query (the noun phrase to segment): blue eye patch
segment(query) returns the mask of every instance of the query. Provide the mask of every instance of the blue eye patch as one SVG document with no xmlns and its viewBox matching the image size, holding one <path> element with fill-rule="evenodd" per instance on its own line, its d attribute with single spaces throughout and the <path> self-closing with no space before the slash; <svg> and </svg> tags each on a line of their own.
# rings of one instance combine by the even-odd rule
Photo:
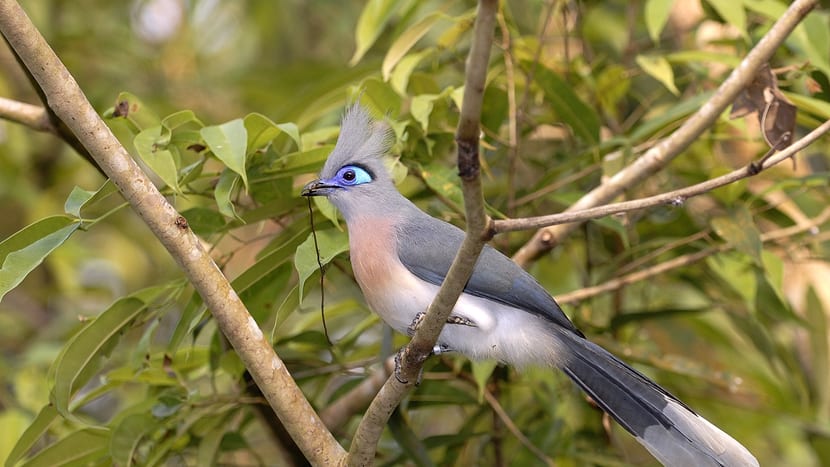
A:
<svg viewBox="0 0 830 467">
<path fill-rule="evenodd" d="M 342 186 L 354 186 L 371 182 L 373 178 L 370 172 L 365 168 L 355 165 L 348 165 L 339 169 L 335 178 Z"/>
</svg>

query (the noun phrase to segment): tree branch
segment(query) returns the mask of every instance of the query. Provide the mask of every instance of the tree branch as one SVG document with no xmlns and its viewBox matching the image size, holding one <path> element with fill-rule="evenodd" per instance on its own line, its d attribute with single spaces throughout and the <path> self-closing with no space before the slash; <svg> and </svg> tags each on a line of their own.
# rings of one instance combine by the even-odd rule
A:
<svg viewBox="0 0 830 467">
<path fill-rule="evenodd" d="M 332 465 L 344 455 L 343 450 L 320 420 L 231 286 L 190 229 L 180 222 L 180 216 L 139 168 L 94 110 L 74 79 L 40 34 L 17 2 L 10 0 L 0 0 L 0 31 L 37 81 L 47 100 L 47 105 L 72 131 L 176 261 L 213 314 L 218 326 L 233 346 L 292 437 L 313 464 Z"/>
<path fill-rule="evenodd" d="M 56 130 L 49 120 L 48 114 L 44 108 L 37 106 L 5 98 L 0 97 L 0 119 L 4 119 L 21 124 L 39 132 L 47 132 L 57 134 Z"/>
<path fill-rule="evenodd" d="M 479 145 L 480 117 L 490 52 L 493 40 L 498 0 L 480 0 L 466 69 L 463 101 L 456 139 L 458 150 L 458 169 L 462 184 L 467 226 L 467 233 L 442 285 L 411 341 L 400 353 L 400 376 L 404 383 L 394 375 L 387 380 L 365 414 L 354 437 L 349 454 L 349 465 L 366 465 L 372 462 L 380 436 L 391 414 L 417 379 L 423 364 L 430 354 L 445 323 L 471 275 L 478 257 L 485 243 L 489 239 L 488 230 L 490 219 L 485 215 L 480 175 Z"/>
<path fill-rule="evenodd" d="M 727 244 L 724 244 L 677 257 L 648 268 L 618 277 L 598 285 L 584 288 L 569 293 L 557 295 L 557 301 L 561 304 L 579 302 L 597 295 L 619 289 L 627 285 L 652 278 L 665 273 L 671 270 L 686 266 L 716 254 L 730 250 L 734 246 Z M 768 242 L 810 231 L 816 227 L 830 220 L 830 208 L 827 208 L 809 222 L 764 233 L 760 236 L 761 242 Z"/>
<path fill-rule="evenodd" d="M 568 212 L 582 210 L 602 205 L 662 169 L 683 151 L 714 123 L 717 118 L 754 77 L 760 67 L 769 61 L 775 51 L 807 14 L 818 4 L 818 0 L 795 0 L 787 10 L 734 70 L 705 104 L 670 136 L 653 147 L 633 163 L 594 189 L 568 208 Z M 554 247 L 578 226 L 572 223 L 549 227 L 539 230 L 512 258 L 522 266 L 526 266 Z"/>
<path fill-rule="evenodd" d="M 496 220 L 491 223 L 494 233 L 522 230 L 583 221 L 620 213 L 632 211 L 665 204 L 680 205 L 687 199 L 755 175 L 789 158 L 794 157 L 797 152 L 813 143 L 830 130 L 830 121 L 827 121 L 785 149 L 759 162 L 718 177 L 691 186 L 645 198 L 623 202 L 609 204 L 597 207 L 529 218 Z"/>
</svg>

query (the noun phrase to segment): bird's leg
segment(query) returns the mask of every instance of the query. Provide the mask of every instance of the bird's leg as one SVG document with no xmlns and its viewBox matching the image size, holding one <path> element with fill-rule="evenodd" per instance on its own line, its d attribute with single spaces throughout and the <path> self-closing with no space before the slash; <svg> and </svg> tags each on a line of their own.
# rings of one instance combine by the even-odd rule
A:
<svg viewBox="0 0 830 467">
<path fill-rule="evenodd" d="M 451 315 L 446 319 L 446 324 L 463 325 L 473 327 L 477 327 L 475 322 L 465 317 L 456 315 Z M 411 324 L 407 328 L 407 333 L 410 337 L 414 335 L 415 332 L 423 321 L 427 313 L 422 311 L 417 313 Z M 441 353 L 433 351 L 434 354 Z"/>
<path fill-rule="evenodd" d="M 407 328 L 407 335 L 411 337 L 413 336 L 420 325 L 426 316 L 426 312 L 422 311 L 416 314 L 413 320 Z"/>
<path fill-rule="evenodd" d="M 401 362 L 403 355 L 407 350 L 407 346 L 403 346 L 396 354 L 394 360 L 395 365 L 394 374 L 398 381 L 403 384 L 408 384 L 408 380 L 403 379 L 401 372 Z M 438 355 L 454 351 L 447 344 L 436 344 L 428 356 Z M 423 374 L 423 365 L 420 370 L 415 384 L 420 386 Z"/>
</svg>

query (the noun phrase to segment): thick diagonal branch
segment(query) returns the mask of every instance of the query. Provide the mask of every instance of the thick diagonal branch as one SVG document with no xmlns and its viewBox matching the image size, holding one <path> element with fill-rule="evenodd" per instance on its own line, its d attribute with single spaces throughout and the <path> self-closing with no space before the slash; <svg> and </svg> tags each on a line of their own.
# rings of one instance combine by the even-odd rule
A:
<svg viewBox="0 0 830 467">
<path fill-rule="evenodd" d="M 344 451 L 319 419 L 230 284 L 203 248 L 194 233 L 180 222 L 180 216 L 139 168 L 94 110 L 74 79 L 40 34 L 17 2 L 10 0 L 0 0 L 0 30 L 34 77 L 46 96 L 48 106 L 68 127 L 83 145 L 177 262 L 212 313 L 219 327 L 233 346 L 292 437 L 312 463 L 319 465 L 331 465 L 343 457 Z"/>
<path fill-rule="evenodd" d="M 585 195 L 567 209 L 570 211 L 576 211 L 603 205 L 663 168 L 683 151 L 714 123 L 718 117 L 755 76 L 758 69 L 769 61 L 775 51 L 809 12 L 818 4 L 818 0 L 796 0 L 733 71 L 709 100 L 671 135 L 654 146 L 636 161 Z M 540 229 L 512 258 L 522 266 L 526 266 L 554 247 L 579 225 L 571 223 Z"/>
<path fill-rule="evenodd" d="M 439 291 L 412 339 L 402 353 L 400 376 L 407 384 L 403 383 L 394 375 L 388 379 L 368 409 L 358 428 L 349 453 L 349 465 L 367 465 L 371 463 L 381 434 L 391 414 L 417 379 L 424 362 L 432 350 L 445 323 L 471 275 L 477 259 L 486 241 L 489 219 L 485 214 L 480 178 L 479 145 L 480 117 L 490 52 L 493 40 L 498 0 L 480 0 L 466 71 L 464 94 L 456 140 L 458 147 L 458 168 L 462 183 L 467 225 L 466 236 Z"/>
</svg>

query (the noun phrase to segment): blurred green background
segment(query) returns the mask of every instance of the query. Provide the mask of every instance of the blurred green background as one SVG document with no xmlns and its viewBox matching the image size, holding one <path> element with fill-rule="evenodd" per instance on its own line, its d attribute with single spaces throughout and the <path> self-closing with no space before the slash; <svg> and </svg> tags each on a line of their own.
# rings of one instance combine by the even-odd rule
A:
<svg viewBox="0 0 830 467">
<path fill-rule="evenodd" d="M 342 228 L 327 205 L 316 205 L 316 227 L 331 258 L 325 277 L 326 321 L 333 346 L 328 346 L 321 321 L 319 275 L 309 241 L 309 213 L 298 189 L 318 170 L 335 139 L 342 108 L 356 98 L 391 125 L 396 136 L 393 153 L 401 190 L 431 214 L 464 226 L 454 166 L 453 137 L 475 2 L 405 1 L 31 0 L 22 5 L 89 97 L 134 156 L 152 169 L 139 136 L 169 131 L 175 183 L 155 179 L 211 251 L 314 405 L 322 411 L 371 374 L 406 339 L 391 334 L 367 309 L 352 278 Z M 780 167 L 685 203 L 587 222 L 553 251 L 527 266 L 589 337 L 630 362 L 755 452 L 762 465 L 830 465 L 827 313 L 830 308 L 828 251 L 828 142 L 825 138 Z M 35 464 L 285 465 L 296 461 L 260 400 L 246 385 L 242 367 L 170 257 L 136 216 L 106 187 L 80 210 L 79 229 L 0 302 L 0 457 Z M 561 211 L 672 131 L 705 100 L 787 6 L 783 1 L 503 2 L 489 72 L 482 123 L 485 197 L 492 217 L 539 215 Z M 428 361 L 424 380 L 394 416 L 379 448 L 378 465 L 544 465 L 540 452 L 559 465 L 640 465 L 654 461 L 621 428 L 608 422 L 562 374 L 534 369 L 519 371 L 445 355 Z M 45 217 L 63 214 L 74 187 L 96 192 L 106 180 L 59 139 L 0 119 L 0 240 Z M 759 159 L 767 150 L 755 115 L 733 120 L 725 114 L 669 167 L 626 192 L 620 199 L 646 196 L 696 183 Z M 798 107 L 797 137 L 830 117 L 827 12 L 812 12 L 772 59 L 782 92 Z M 246 184 L 205 141 L 205 130 L 243 118 Z M 0 48 L 0 96 L 38 104 L 38 97 L 4 44 Z M 674 260 L 678 266 L 607 293 L 577 297 L 570 293 Z M 513 255 L 532 235 L 531 231 L 496 237 L 495 246 Z M 361 411 L 335 430 L 347 447 Z M 111 115 L 118 102 L 131 104 L 128 118 Z M 127 316 L 116 326 L 104 327 L 103 317 Z M 80 357 L 66 350 L 89 347 Z M 497 400 L 508 419 L 497 416 Z M 44 426 L 24 432 L 35 420 Z"/>
</svg>

